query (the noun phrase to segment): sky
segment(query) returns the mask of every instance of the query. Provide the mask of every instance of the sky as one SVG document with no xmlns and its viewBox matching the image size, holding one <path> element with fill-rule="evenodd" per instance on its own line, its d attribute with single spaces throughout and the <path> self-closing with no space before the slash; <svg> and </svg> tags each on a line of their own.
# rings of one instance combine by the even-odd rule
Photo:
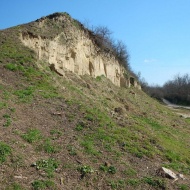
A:
<svg viewBox="0 0 190 190">
<path fill-rule="evenodd" d="M 83 23 L 87 23 L 91 26 L 106 26 L 113 32 L 112 37 L 117 40 L 121 40 L 126 44 L 128 52 L 130 56 L 130 65 L 133 71 L 137 73 L 141 72 L 141 77 L 151 85 L 162 85 L 169 80 L 173 79 L 175 75 L 180 74 L 182 75 L 187 73 L 190 74 L 190 0 L 53 0 L 55 1 L 49 0 L 1 0 L 0 5 L 0 30 L 33 21 L 43 16 L 46 16 L 55 12 L 67 12 L 74 18 Z"/>
</svg>

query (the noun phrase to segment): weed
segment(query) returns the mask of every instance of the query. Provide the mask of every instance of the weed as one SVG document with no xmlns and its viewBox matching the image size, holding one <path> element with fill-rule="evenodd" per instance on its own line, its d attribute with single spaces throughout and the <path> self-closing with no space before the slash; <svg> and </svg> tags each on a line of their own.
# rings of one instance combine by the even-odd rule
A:
<svg viewBox="0 0 190 190">
<path fill-rule="evenodd" d="M 7 156 L 11 154 L 11 150 L 10 146 L 2 142 L 0 142 L 0 164 L 6 161 Z"/>
<path fill-rule="evenodd" d="M 0 110 L 6 107 L 8 105 L 6 103 L 2 102 L 0 102 Z"/>
<path fill-rule="evenodd" d="M 5 68 L 12 71 L 17 71 L 18 70 L 23 71 L 24 70 L 23 66 L 12 63 L 9 63 L 5 65 Z"/>
<path fill-rule="evenodd" d="M 53 181 L 47 180 L 36 180 L 32 182 L 32 186 L 34 189 L 35 190 L 41 190 L 45 189 L 50 188 L 53 190 L 54 189 L 56 189 L 55 184 Z"/>
<path fill-rule="evenodd" d="M 41 140 L 42 136 L 41 133 L 38 129 L 29 129 L 26 134 L 24 134 L 22 135 L 23 139 L 30 143 L 33 143 L 37 141 Z"/>
<path fill-rule="evenodd" d="M 73 155 L 77 155 L 77 153 L 75 147 L 71 146 L 73 145 L 68 145 L 67 147 L 67 151 L 68 150 L 70 155 L 75 156 Z"/>
<path fill-rule="evenodd" d="M 10 93 L 12 92 L 6 91 L 4 89 L 3 94 L 3 99 L 8 100 L 9 100 L 12 94 Z"/>
<path fill-rule="evenodd" d="M 43 160 L 43 159 L 36 162 L 36 169 L 38 170 L 42 170 L 47 173 L 47 177 L 52 178 L 50 177 L 54 177 L 53 176 L 54 171 L 58 168 L 59 164 L 55 159 L 51 158 L 47 160 Z"/>
<path fill-rule="evenodd" d="M 95 172 L 94 171 L 92 167 L 91 169 L 91 167 L 87 165 L 85 165 L 78 167 L 77 171 L 78 170 L 81 174 L 81 178 L 82 178 L 88 174 Z"/>
<path fill-rule="evenodd" d="M 7 186 L 5 190 L 24 190 L 24 189 L 21 185 L 17 183 L 14 183 L 8 187 Z"/>
<path fill-rule="evenodd" d="M 167 150 L 165 154 L 166 158 L 171 162 L 181 161 L 180 155 L 175 153 L 176 152 L 170 151 L 172 150 Z"/>
<path fill-rule="evenodd" d="M 57 139 L 62 136 L 63 133 L 59 130 L 55 129 L 53 129 L 50 131 L 50 135 L 52 135 L 52 139 L 54 140 Z"/>
<path fill-rule="evenodd" d="M 110 180 L 108 184 L 109 184 L 110 187 L 111 185 L 111 189 L 120 189 L 125 187 L 125 185 L 126 185 L 124 180 L 118 180 L 116 181 Z"/>
<path fill-rule="evenodd" d="M 101 80 L 106 76 L 102 75 L 101 76 L 97 76 L 96 79 L 96 81 L 101 82 L 99 81 L 103 81 Z"/>
<path fill-rule="evenodd" d="M 128 179 L 127 182 L 127 184 L 131 186 L 135 186 L 135 187 L 139 185 L 140 184 L 140 180 L 138 179 Z"/>
<path fill-rule="evenodd" d="M 6 114 L 2 116 L 6 119 L 6 122 L 2 125 L 5 127 L 9 127 L 10 126 L 12 121 L 11 122 L 11 118 L 10 115 Z"/>
<path fill-rule="evenodd" d="M 190 187 L 184 184 L 179 184 L 178 186 L 180 190 L 188 190 L 189 188 Z"/>
<path fill-rule="evenodd" d="M 99 154 L 97 150 L 95 149 L 93 140 L 89 139 L 91 138 L 87 138 L 81 142 L 81 144 L 84 148 L 86 153 L 94 155 L 98 155 Z"/>
<path fill-rule="evenodd" d="M 15 108 L 9 108 L 10 111 L 14 113 L 16 110 Z"/>
<path fill-rule="evenodd" d="M 43 150 L 47 153 L 56 153 L 60 151 L 61 147 L 57 145 L 53 145 L 50 139 L 46 139 L 45 141 L 41 146 Z"/>
<path fill-rule="evenodd" d="M 125 170 L 124 169 L 123 173 L 128 176 L 132 176 L 130 177 L 135 176 L 137 175 L 137 173 L 134 169 L 130 168 L 129 168 Z"/>
<path fill-rule="evenodd" d="M 14 93 L 14 95 L 18 95 L 17 96 L 21 102 L 27 102 L 31 101 L 34 95 L 34 92 L 35 90 L 33 86 L 30 86 L 26 88 L 21 90 L 16 90 Z"/>
<path fill-rule="evenodd" d="M 100 167 L 100 171 L 101 170 L 105 172 L 112 173 L 110 174 L 115 174 L 117 170 L 116 169 L 114 166 L 101 165 Z"/>
<path fill-rule="evenodd" d="M 77 131 L 81 131 L 85 128 L 85 124 L 82 122 L 81 122 L 78 124 L 77 125 L 75 129 Z"/>
<path fill-rule="evenodd" d="M 166 184 L 164 180 L 158 178 L 148 177 L 144 177 L 143 180 L 144 182 L 154 187 L 156 187 L 164 189 L 166 188 Z"/>
</svg>

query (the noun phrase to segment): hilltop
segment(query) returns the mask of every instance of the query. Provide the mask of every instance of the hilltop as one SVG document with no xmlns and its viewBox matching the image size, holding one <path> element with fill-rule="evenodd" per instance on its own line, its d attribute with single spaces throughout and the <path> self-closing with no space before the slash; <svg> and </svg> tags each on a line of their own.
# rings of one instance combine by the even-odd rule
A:
<svg viewBox="0 0 190 190">
<path fill-rule="evenodd" d="M 111 52 L 100 49 L 94 40 L 93 34 L 77 21 L 73 19 L 66 13 L 56 13 L 29 23 L 0 31 L 0 132 L 1 136 L 0 145 L 0 188 L 8 190 L 33 189 L 69 189 L 162 189 L 189 189 L 190 169 L 190 141 L 189 137 L 190 131 L 190 120 L 182 118 L 141 91 L 136 80 L 129 71 L 115 59 Z M 158 171 L 163 166 L 185 176 L 185 180 L 179 179 L 175 182 L 171 179 L 161 176 Z"/>
</svg>

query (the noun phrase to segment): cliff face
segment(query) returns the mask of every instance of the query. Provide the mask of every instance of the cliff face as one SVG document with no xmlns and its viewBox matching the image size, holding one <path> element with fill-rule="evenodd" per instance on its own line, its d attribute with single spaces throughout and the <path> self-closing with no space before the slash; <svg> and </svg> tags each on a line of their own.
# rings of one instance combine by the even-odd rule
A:
<svg viewBox="0 0 190 190">
<path fill-rule="evenodd" d="M 123 87 L 130 87 L 131 85 L 139 87 L 136 81 L 131 78 L 134 78 L 129 76 L 126 79 L 126 71 L 124 67 L 117 61 L 115 57 L 108 52 L 101 51 L 99 47 L 94 43 L 92 36 L 88 30 L 84 29 L 80 23 L 72 19 L 69 15 L 65 14 L 61 14 L 57 13 L 40 19 L 30 24 L 30 31 L 29 29 L 22 32 L 20 38 L 24 45 L 34 50 L 38 56 L 38 60 L 44 60 L 49 63 L 54 70 L 61 75 L 64 75 L 64 70 L 66 69 L 75 73 L 78 75 L 83 75 L 87 74 L 95 77 L 103 75 L 112 81 L 115 85 Z M 51 35 L 44 34 L 45 29 L 50 31 Z"/>
</svg>

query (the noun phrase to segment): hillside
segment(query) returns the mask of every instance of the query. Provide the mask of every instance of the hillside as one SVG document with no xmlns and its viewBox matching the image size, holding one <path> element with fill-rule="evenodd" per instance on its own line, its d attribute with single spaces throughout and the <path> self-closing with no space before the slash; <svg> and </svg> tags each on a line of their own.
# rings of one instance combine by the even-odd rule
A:
<svg viewBox="0 0 190 190">
<path fill-rule="evenodd" d="M 78 189 L 132 189 L 180 189 L 186 190 L 190 188 L 190 120 L 181 117 L 148 96 L 138 89 L 138 85 L 130 85 L 130 76 L 124 78 L 124 74 L 129 73 L 115 60 L 113 65 L 114 57 L 110 54 L 104 57 L 104 51 L 96 54 L 96 44 L 92 45 L 92 40 L 87 31 L 87 37 L 82 36 L 82 29 L 65 31 L 64 34 L 71 35 L 72 39 L 62 44 L 54 43 L 63 30 L 62 25 L 52 26 L 56 18 L 67 18 L 65 13 L 55 17 L 49 16 L 27 24 L 0 31 L 0 132 L 1 136 L 0 143 L 0 186 L 2 190 L 41 189 L 73 190 Z M 184 174 L 185 180 L 180 178 L 176 181 L 160 175 L 158 170 L 163 166 L 178 174 Z M 89 48 L 80 49 L 78 33 L 87 42 L 85 46 L 90 46 L 92 50 L 85 59 L 83 53 Z M 63 21 L 65 25 L 69 24 L 71 28 L 77 26 L 83 27 L 78 22 L 72 19 L 74 23 Z M 72 51 L 64 61 L 65 53 L 70 51 L 70 47 L 74 47 L 74 55 Z M 89 58 L 94 69 L 92 73 L 90 67 L 85 67 L 85 63 L 89 63 Z M 67 67 L 59 67 L 60 60 Z M 53 22 L 43 25 L 43 20 Z M 66 44 L 75 39 L 72 45 Z M 59 55 L 65 49 L 64 56 Z M 51 55 L 53 47 L 55 55 Z M 76 54 L 75 61 L 71 58 Z M 95 63 L 99 63 L 97 70 Z M 80 57 L 82 61 L 78 62 Z"/>
</svg>

